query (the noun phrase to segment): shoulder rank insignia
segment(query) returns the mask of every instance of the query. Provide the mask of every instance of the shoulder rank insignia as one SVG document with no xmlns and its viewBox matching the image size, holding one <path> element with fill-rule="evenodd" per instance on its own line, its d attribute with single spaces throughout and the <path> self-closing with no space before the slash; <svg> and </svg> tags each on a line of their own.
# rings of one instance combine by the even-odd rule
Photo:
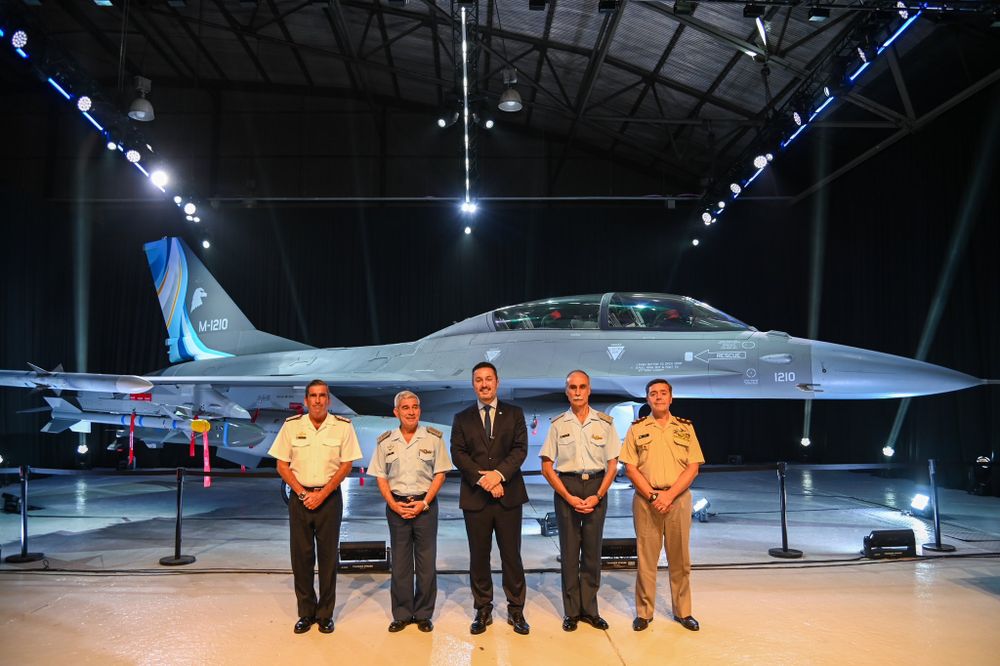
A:
<svg viewBox="0 0 1000 666">
<path fill-rule="evenodd" d="M 347 423 L 351 423 L 351 419 L 348 418 L 340 415 L 333 415 L 335 419 Z"/>
<path fill-rule="evenodd" d="M 644 420 L 649 417 L 645 416 L 643 416 L 634 420 L 631 425 L 635 425 L 640 423 L 644 421 Z"/>
<path fill-rule="evenodd" d="M 560 419 L 564 416 L 564 413 L 561 413 L 549 418 L 551 424 L 552 423 L 553 423 Z"/>
<path fill-rule="evenodd" d="M 391 435 L 391 431 L 386 431 L 379 435 L 377 439 L 377 443 L 381 443 L 383 441 Z"/>
<path fill-rule="evenodd" d="M 678 417 L 673 417 L 679 422 L 686 425 L 691 425 L 692 423 L 689 419 Z"/>
<path fill-rule="evenodd" d="M 609 424 L 613 424 L 613 417 L 610 416 L 601 412 L 595 412 L 597 417 L 601 420 Z"/>
<path fill-rule="evenodd" d="M 302 414 L 298 414 L 286 418 L 284 422 L 288 422 L 293 421 L 299 419 L 304 415 Z"/>
<path fill-rule="evenodd" d="M 439 438 L 443 438 L 443 432 L 435 428 L 427 426 L 426 429 L 430 434 Z"/>
</svg>

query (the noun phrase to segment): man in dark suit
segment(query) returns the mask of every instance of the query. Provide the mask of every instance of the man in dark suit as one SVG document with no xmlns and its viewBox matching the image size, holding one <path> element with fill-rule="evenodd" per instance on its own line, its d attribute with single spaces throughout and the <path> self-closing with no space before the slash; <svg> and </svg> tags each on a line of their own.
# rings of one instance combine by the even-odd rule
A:
<svg viewBox="0 0 1000 666">
<path fill-rule="evenodd" d="M 502 583 L 508 604 L 508 622 L 517 634 L 529 634 L 530 628 L 523 615 L 526 584 L 520 553 L 522 506 L 528 499 L 520 468 L 527 455 L 527 432 L 523 412 L 519 407 L 497 400 L 498 373 L 490 362 L 482 362 L 473 367 L 472 382 L 478 402 L 455 415 L 451 433 L 451 453 L 453 463 L 461 473 L 460 506 L 463 510 L 470 551 L 470 578 L 476 616 L 470 627 L 471 634 L 482 634 L 492 622 L 493 596 L 490 559 L 494 532 L 502 561 Z"/>
</svg>

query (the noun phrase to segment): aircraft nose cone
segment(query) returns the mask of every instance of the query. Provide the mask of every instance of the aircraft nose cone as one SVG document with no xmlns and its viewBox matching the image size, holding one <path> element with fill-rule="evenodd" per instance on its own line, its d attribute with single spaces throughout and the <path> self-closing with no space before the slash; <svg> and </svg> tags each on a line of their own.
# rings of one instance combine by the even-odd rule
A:
<svg viewBox="0 0 1000 666">
<path fill-rule="evenodd" d="M 861 399 L 910 397 L 943 393 L 965 389 L 982 383 L 980 379 L 948 368 L 899 356 L 828 343 L 817 342 L 812 351 L 813 379 L 822 393 L 816 397 L 827 398 L 850 398 Z"/>
</svg>

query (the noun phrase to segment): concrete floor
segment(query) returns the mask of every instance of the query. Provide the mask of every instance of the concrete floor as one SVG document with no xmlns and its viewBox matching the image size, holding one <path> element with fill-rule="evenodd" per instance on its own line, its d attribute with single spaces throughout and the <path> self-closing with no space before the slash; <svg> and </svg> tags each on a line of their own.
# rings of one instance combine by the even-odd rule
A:
<svg viewBox="0 0 1000 666">
<path fill-rule="evenodd" d="M 449 481 L 442 496 L 439 548 L 439 598 L 432 635 L 411 628 L 388 635 L 388 574 L 341 574 L 334 635 L 292 635 L 295 608 L 287 550 L 287 519 L 275 479 L 216 479 L 208 490 L 191 481 L 186 488 L 183 552 L 198 557 L 195 564 L 177 568 L 160 567 L 158 559 L 173 552 L 175 486 L 171 477 L 55 477 L 34 480 L 30 487 L 30 550 L 46 553 L 42 563 L 0 565 L 0 652 L 2 663 L 201 664 L 327 663 L 418 664 L 643 664 L 690 660 L 694 663 L 934 663 L 995 664 L 1000 660 L 1000 498 L 971 496 L 959 491 L 941 491 L 943 541 L 958 548 L 949 558 L 931 554 L 905 561 L 870 561 L 859 556 L 863 536 L 876 529 L 911 528 L 920 544 L 932 540 L 929 521 L 900 514 L 915 489 L 910 481 L 849 472 L 797 472 L 789 474 L 789 545 L 806 553 L 802 560 L 775 560 L 766 551 L 781 544 L 774 472 L 703 474 L 695 483 L 695 497 L 708 496 L 715 517 L 692 527 L 694 611 L 703 628 L 695 634 L 670 621 L 665 570 L 655 620 L 647 632 L 632 632 L 634 571 L 605 572 L 600 599 L 610 630 L 602 633 L 582 624 L 572 635 L 562 632 L 556 537 L 541 537 L 536 518 L 551 510 L 553 496 L 541 479 L 531 479 L 525 515 L 523 555 L 530 587 L 525 612 L 532 635 L 517 637 L 507 625 L 497 573 L 498 620 L 483 636 L 470 636 L 471 602 L 466 573 L 468 558 L 455 481 Z M 375 485 L 351 479 L 347 491 L 343 541 L 386 539 L 384 508 Z M 632 536 L 629 488 L 624 483 L 611 491 L 606 537 Z M 4 556 L 19 552 L 19 516 L 0 514 L 0 539 Z M 16 494 L 16 482 L 2 490 Z"/>
</svg>

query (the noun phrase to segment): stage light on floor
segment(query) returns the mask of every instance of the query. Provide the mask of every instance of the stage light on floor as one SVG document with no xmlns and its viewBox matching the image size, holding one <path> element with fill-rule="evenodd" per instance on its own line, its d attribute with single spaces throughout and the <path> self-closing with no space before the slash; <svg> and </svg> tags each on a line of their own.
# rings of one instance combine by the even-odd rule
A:
<svg viewBox="0 0 1000 666">
<path fill-rule="evenodd" d="M 895 452 L 894 448 L 890 445 L 885 445 L 882 450 L 882 454 L 887 458 L 891 458 Z"/>
<path fill-rule="evenodd" d="M 80 444 L 76 449 L 78 454 L 83 455 L 87 454 L 89 450 L 88 446 L 85 444 Z"/>
<path fill-rule="evenodd" d="M 911 509 L 917 512 L 922 513 L 926 511 L 930 505 L 930 498 L 926 495 L 918 493 L 911 499 L 910 506 Z"/>
<path fill-rule="evenodd" d="M 132 163 L 136 163 L 140 161 L 141 157 L 140 153 L 137 150 L 131 149 L 126 152 L 126 159 Z"/>
<path fill-rule="evenodd" d="M 811 444 L 811 439 L 808 437 L 802 437 L 800 440 L 800 445 L 805 448 L 805 447 L 809 447 Z"/>
<path fill-rule="evenodd" d="M 151 172 L 150 180 L 154 185 L 162 190 L 168 184 L 170 179 L 168 174 L 165 171 L 158 169 Z"/>
<path fill-rule="evenodd" d="M 464 233 L 465 235 L 469 235 L 472 233 L 472 229 L 470 226 L 466 226 L 464 229 Z"/>
<path fill-rule="evenodd" d="M 897 529 L 895 530 L 875 530 L 863 538 L 863 546 L 862 553 L 866 558 L 875 559 L 890 557 L 916 557 L 915 535 L 912 529 Z"/>
<path fill-rule="evenodd" d="M 709 500 L 705 497 L 701 497 L 695 501 L 692 507 L 692 517 L 696 519 L 701 523 L 707 523 L 711 514 L 709 512 L 711 505 Z"/>
<path fill-rule="evenodd" d="M 183 211 L 188 215 L 195 215 L 197 208 L 195 204 L 191 202 L 187 202 L 183 207 Z"/>
<path fill-rule="evenodd" d="M 76 106 L 81 112 L 85 112 L 89 111 L 92 107 L 92 99 L 88 96 L 82 96 L 78 98 Z"/>
<path fill-rule="evenodd" d="M 204 249 L 208 249 L 211 247 L 211 243 L 208 239 L 204 239 L 201 244 Z"/>
</svg>

